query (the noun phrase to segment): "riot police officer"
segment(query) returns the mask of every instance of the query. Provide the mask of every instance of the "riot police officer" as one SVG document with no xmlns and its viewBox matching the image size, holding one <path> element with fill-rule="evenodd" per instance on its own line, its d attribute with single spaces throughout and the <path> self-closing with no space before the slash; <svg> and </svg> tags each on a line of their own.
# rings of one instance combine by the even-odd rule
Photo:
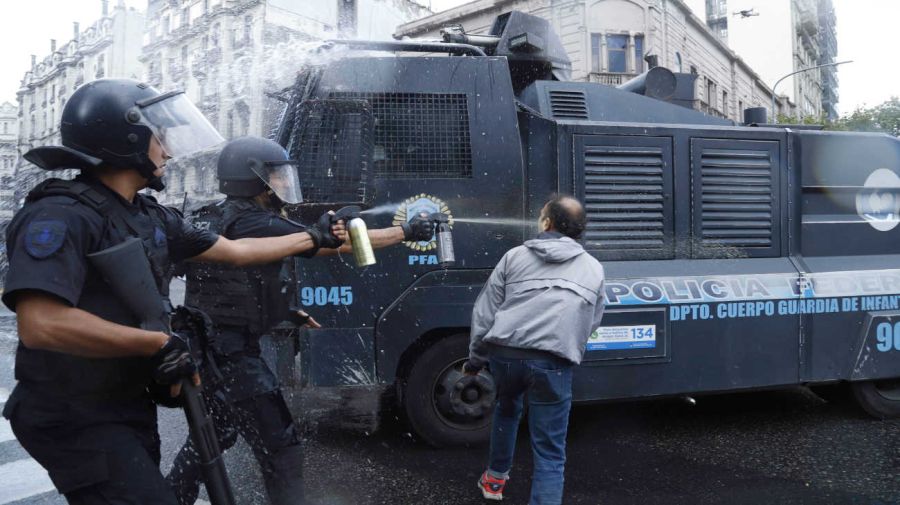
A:
<svg viewBox="0 0 900 505">
<path fill-rule="evenodd" d="M 204 368 L 205 395 L 215 420 L 222 450 L 233 447 L 239 435 L 247 441 L 261 467 L 270 502 L 277 505 L 303 503 L 302 458 L 300 435 L 279 388 L 275 375 L 260 356 L 260 338 L 275 325 L 286 320 L 298 325 L 319 326 L 304 313 L 289 309 L 289 294 L 293 284 L 290 261 L 278 262 L 252 267 L 236 268 L 231 266 L 190 264 L 187 271 L 186 304 L 198 307 L 210 316 L 218 330 L 209 343 L 210 362 Z M 196 225 L 234 239 L 249 237 L 278 236 L 305 231 L 308 227 L 283 217 L 280 211 L 283 205 L 300 203 L 302 199 L 296 168 L 283 148 L 273 141 L 244 136 L 229 142 L 220 153 L 217 166 L 220 192 L 227 194 L 227 199 L 199 209 L 193 217 Z M 174 488 L 180 504 L 193 504 L 197 498 L 200 472 L 198 456 L 189 438 L 179 453 L 167 478 Z M 435 223 L 423 218 L 417 218 L 398 227 L 370 230 L 369 237 L 373 247 L 384 247 L 404 241 L 430 240 Z M 330 251 L 312 249 L 300 255 L 307 258 Z M 320 220 L 319 227 L 327 227 L 330 217 L 327 213 Z M 342 246 L 344 251 L 350 251 L 350 244 Z"/>
<path fill-rule="evenodd" d="M 180 214 L 137 192 L 146 187 L 162 190 L 166 160 L 219 144 L 223 139 L 182 93 L 161 93 L 145 84 L 126 79 L 103 79 L 80 86 L 65 106 L 61 119 L 62 146 L 35 147 L 24 157 L 45 170 L 81 169 L 74 180 L 51 179 L 35 187 L 7 229 L 9 269 L 2 300 L 16 314 L 19 332 L 15 371 L 18 382 L 3 411 L 23 448 L 48 471 L 55 486 L 71 504 L 112 503 L 176 504 L 175 496 L 159 471 L 160 450 L 153 396 L 164 397 L 170 385 L 197 374 L 186 343 L 177 336 L 140 329 L 137 320 L 88 261 L 88 255 L 135 237 L 141 238 L 160 293 L 167 295 L 167 275 L 173 262 L 188 259 L 245 264 L 266 263 L 315 248 L 340 246 L 343 227 L 313 229 L 279 237 L 233 241 L 185 223 Z"/>
</svg>

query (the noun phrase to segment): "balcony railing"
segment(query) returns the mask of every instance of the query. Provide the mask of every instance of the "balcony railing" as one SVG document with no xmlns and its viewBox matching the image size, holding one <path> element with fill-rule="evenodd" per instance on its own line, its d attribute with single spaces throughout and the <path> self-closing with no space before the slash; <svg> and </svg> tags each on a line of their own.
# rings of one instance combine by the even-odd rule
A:
<svg viewBox="0 0 900 505">
<path fill-rule="evenodd" d="M 598 83 L 611 86 L 618 86 L 635 77 L 638 74 L 624 73 L 616 73 L 592 72 L 588 74 L 588 81 L 594 83 Z"/>
</svg>

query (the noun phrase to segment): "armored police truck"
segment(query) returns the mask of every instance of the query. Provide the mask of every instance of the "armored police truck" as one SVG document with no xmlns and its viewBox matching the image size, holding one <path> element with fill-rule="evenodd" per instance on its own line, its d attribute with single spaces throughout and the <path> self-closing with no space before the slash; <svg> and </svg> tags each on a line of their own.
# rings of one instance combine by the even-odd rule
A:
<svg viewBox="0 0 900 505">
<path fill-rule="evenodd" d="M 587 402 L 810 385 L 848 383 L 861 406 L 873 416 L 900 415 L 900 140 L 885 135 L 835 132 L 771 124 L 751 113 L 743 124 L 691 110 L 694 77 L 657 67 L 621 88 L 567 80 L 571 68 L 561 43 L 546 21 L 516 11 L 498 17 L 488 35 L 474 36 L 448 29 L 443 41 L 333 42 L 331 50 L 344 56 L 301 71 L 284 98 L 289 103 L 275 135 L 298 162 L 305 199 L 326 207 L 361 203 L 369 228 L 393 226 L 421 212 L 444 214 L 452 227 L 456 263 L 440 264 L 434 240 L 376 250 L 377 264 L 360 270 L 349 257 L 296 261 L 296 302 L 324 325 L 301 336 L 293 376 L 295 409 L 309 414 L 304 398 L 331 399 L 342 421 L 369 422 L 397 407 L 420 437 L 434 445 L 466 443 L 486 438 L 494 387 L 487 376 L 460 389 L 461 364 L 467 356 L 472 303 L 503 253 L 534 236 L 539 209 L 553 192 L 571 193 L 584 202 L 589 220 L 583 246 L 606 266 L 606 312 L 602 327 L 589 338 L 584 363 L 575 371 L 574 400 Z"/>
</svg>

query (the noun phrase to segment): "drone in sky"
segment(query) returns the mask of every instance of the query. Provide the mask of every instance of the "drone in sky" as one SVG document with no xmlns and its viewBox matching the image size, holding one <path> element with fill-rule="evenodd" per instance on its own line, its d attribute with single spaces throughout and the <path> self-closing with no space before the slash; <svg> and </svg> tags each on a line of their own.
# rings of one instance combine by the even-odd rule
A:
<svg viewBox="0 0 900 505">
<path fill-rule="evenodd" d="M 755 8 L 750 8 L 752 9 L 740 10 L 733 13 L 734 16 L 739 16 L 743 19 L 756 16 L 759 16 L 759 13 L 755 11 Z"/>
</svg>

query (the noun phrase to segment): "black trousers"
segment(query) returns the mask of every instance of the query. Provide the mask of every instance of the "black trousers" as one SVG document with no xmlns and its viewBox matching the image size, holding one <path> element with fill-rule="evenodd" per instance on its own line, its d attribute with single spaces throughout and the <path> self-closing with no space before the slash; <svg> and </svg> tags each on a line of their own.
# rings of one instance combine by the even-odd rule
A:
<svg viewBox="0 0 900 505">
<path fill-rule="evenodd" d="M 25 392 L 20 384 L 8 402 L 4 414 L 9 420 L 14 433 L 27 452 L 47 470 L 56 488 L 73 505 L 110 504 L 114 505 L 135 504 L 176 505 L 176 497 L 160 472 L 160 442 L 156 425 L 156 407 L 147 399 L 136 399 L 92 403 L 54 400 Z"/>
<path fill-rule="evenodd" d="M 215 425 L 220 447 L 223 451 L 233 446 L 240 435 L 249 444 L 261 468 L 269 500 L 274 505 L 299 505 L 304 503 L 302 472 L 303 455 L 300 435 L 279 389 L 237 401 L 229 401 L 228 395 L 219 390 L 204 393 Z M 167 479 L 175 493 L 179 505 L 192 505 L 197 499 L 201 477 L 199 456 L 189 438 L 177 455 Z"/>
</svg>

